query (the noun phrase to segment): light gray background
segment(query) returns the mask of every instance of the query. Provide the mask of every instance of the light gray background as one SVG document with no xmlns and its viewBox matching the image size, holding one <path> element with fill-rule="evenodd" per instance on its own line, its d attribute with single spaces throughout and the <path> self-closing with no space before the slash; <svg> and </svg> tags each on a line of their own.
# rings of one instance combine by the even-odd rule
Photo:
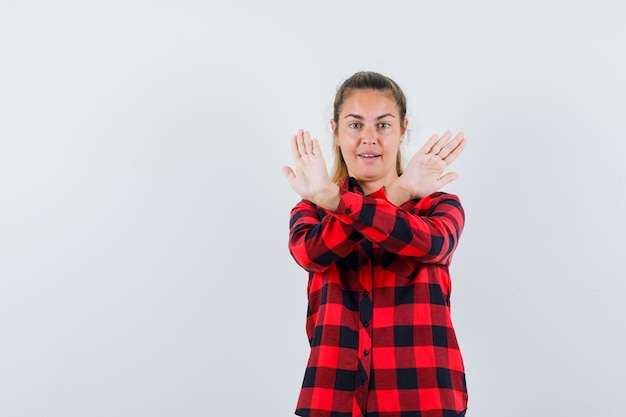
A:
<svg viewBox="0 0 626 417">
<path fill-rule="evenodd" d="M 293 412 L 308 353 L 304 330 L 306 276 L 287 252 L 288 215 L 297 200 L 279 169 L 290 162 L 289 139 L 300 126 L 313 132 L 329 156 L 331 104 L 337 84 L 357 70 L 377 70 L 394 78 L 408 95 L 411 136 L 406 152 L 411 155 L 433 132 L 464 130 L 469 142 L 466 152 L 454 165 L 462 178 L 445 189 L 460 195 L 467 211 L 467 225 L 453 265 L 453 316 L 467 366 L 471 417 L 574 416 L 621 415 L 626 376 L 625 291 L 626 175 L 625 163 L 626 51 L 625 7 L 618 1 L 433 2 L 365 1 L 233 1 L 220 5 L 202 1 L 0 1 L 0 415 L 10 417 L 49 416 L 289 416 Z"/>
</svg>

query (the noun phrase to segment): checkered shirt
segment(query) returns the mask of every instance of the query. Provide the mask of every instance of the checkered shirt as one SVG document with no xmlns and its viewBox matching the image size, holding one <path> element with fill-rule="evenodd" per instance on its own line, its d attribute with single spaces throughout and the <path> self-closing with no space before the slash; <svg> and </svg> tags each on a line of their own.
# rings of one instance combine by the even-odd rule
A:
<svg viewBox="0 0 626 417">
<path fill-rule="evenodd" d="M 332 213 L 304 199 L 291 211 L 289 249 L 296 262 L 309 272 L 306 330 L 311 350 L 296 411 L 296 415 L 311 417 L 455 417 L 467 408 L 467 393 L 463 363 L 450 316 L 451 284 L 448 267 L 464 224 L 464 212 L 457 196 L 439 192 L 419 200 L 409 201 L 398 207 L 388 201 L 383 188 L 366 197 L 355 179 L 347 177 L 341 187 L 339 207 Z"/>
</svg>

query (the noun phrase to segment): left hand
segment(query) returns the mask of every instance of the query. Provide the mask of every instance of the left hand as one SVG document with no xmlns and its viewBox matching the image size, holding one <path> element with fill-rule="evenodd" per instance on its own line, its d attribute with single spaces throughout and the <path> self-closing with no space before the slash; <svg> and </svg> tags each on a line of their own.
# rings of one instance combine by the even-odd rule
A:
<svg viewBox="0 0 626 417">
<path fill-rule="evenodd" d="M 439 190 L 444 186 L 458 178 L 458 174 L 454 172 L 443 174 L 444 170 L 458 157 L 465 147 L 466 141 L 463 132 L 459 132 L 453 139 L 450 139 L 452 135 L 451 131 L 447 131 L 440 137 L 436 134 L 430 137 L 421 149 L 413 156 L 402 175 L 397 180 L 397 185 L 400 189 L 409 194 L 411 199 L 422 198 Z"/>
</svg>

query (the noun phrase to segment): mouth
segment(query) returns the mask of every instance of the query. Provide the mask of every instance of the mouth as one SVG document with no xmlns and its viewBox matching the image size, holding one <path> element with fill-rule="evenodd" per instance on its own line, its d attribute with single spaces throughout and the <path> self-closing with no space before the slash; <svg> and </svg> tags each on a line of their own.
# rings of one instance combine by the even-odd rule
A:
<svg viewBox="0 0 626 417">
<path fill-rule="evenodd" d="M 380 154 L 364 153 L 362 154 L 358 154 L 359 157 L 367 159 L 374 159 L 380 157 Z"/>
</svg>

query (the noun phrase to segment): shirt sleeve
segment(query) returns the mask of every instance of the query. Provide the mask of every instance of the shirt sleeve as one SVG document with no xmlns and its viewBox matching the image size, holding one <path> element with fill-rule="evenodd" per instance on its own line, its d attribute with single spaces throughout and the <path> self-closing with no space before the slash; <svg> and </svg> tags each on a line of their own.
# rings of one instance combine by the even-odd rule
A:
<svg viewBox="0 0 626 417">
<path fill-rule="evenodd" d="M 347 256 L 364 237 L 350 224 L 342 221 L 328 212 L 318 207 L 307 200 L 303 200 L 292 209 L 290 223 L 289 248 L 290 252 L 298 264 L 309 272 L 321 272 L 325 270 L 334 262 Z"/>
<path fill-rule="evenodd" d="M 342 190 L 339 206 L 331 215 L 341 223 L 351 226 L 366 239 L 379 245 L 389 252 L 404 256 L 416 257 L 420 262 L 448 265 L 464 225 L 464 211 L 457 196 L 440 192 L 432 194 L 416 202 L 410 201 L 399 207 L 388 201 L 385 197 L 373 198 Z"/>
</svg>

